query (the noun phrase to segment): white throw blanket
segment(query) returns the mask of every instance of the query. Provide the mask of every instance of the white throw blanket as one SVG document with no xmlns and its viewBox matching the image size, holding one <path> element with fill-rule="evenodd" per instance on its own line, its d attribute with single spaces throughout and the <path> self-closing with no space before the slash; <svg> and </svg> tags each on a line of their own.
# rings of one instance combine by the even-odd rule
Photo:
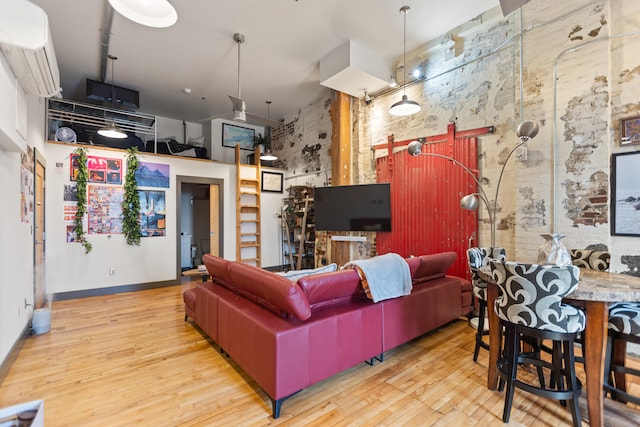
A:
<svg viewBox="0 0 640 427">
<path fill-rule="evenodd" d="M 388 253 L 371 259 L 350 261 L 342 267 L 345 268 L 351 268 L 354 266 L 358 267 L 364 275 L 373 301 L 378 302 L 382 300 L 394 298 L 410 294 L 412 289 L 412 282 L 409 267 L 407 263 L 400 255 L 393 253 Z"/>
</svg>

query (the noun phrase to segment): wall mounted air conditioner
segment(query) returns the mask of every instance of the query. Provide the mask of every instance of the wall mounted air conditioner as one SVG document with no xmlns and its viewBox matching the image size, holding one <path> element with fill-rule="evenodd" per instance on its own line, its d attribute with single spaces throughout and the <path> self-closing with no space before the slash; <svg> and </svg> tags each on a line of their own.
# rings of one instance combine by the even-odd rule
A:
<svg viewBox="0 0 640 427">
<path fill-rule="evenodd" d="M 59 71 L 53 47 L 47 15 L 41 8 L 26 0 L 14 0 L 8 1 L 2 0 L 0 4 L 0 48 L 22 87 L 31 94 L 47 97 L 60 93 L 60 80 Z"/>
</svg>

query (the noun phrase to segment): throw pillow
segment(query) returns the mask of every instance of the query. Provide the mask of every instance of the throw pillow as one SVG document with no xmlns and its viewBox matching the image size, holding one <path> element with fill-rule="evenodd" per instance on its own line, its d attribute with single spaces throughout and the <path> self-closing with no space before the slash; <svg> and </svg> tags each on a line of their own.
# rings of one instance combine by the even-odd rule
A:
<svg viewBox="0 0 640 427">
<path fill-rule="evenodd" d="M 275 273 L 290 280 L 296 282 L 299 278 L 310 275 L 324 273 L 333 272 L 337 270 L 337 266 L 336 262 L 331 264 L 314 269 L 293 270 L 286 272 L 281 272 Z"/>
</svg>

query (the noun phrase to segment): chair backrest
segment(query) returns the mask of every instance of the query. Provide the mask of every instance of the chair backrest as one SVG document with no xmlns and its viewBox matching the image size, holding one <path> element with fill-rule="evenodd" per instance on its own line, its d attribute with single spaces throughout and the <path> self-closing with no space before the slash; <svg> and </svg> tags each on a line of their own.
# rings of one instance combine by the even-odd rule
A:
<svg viewBox="0 0 640 427">
<path fill-rule="evenodd" d="M 608 271 L 610 264 L 610 253 L 606 251 L 585 249 L 571 249 L 570 252 L 572 264 L 578 267 L 583 268 L 602 271 Z"/>
<path fill-rule="evenodd" d="M 506 261 L 506 253 L 504 247 L 472 247 L 467 250 L 467 258 L 470 270 L 472 285 L 480 287 L 486 287 L 486 283 L 479 276 L 477 270 L 482 267 L 488 265 L 489 260 Z"/>
<path fill-rule="evenodd" d="M 511 262 L 500 262 L 490 261 L 491 273 L 501 292 L 500 296 L 496 299 L 495 310 L 500 318 L 509 322 L 534 328 L 562 332 L 576 332 L 583 328 L 584 315 L 580 318 L 574 315 L 578 309 L 561 303 L 562 298 L 571 293 L 578 286 L 579 268 L 574 266 L 565 266 L 526 264 Z"/>
</svg>

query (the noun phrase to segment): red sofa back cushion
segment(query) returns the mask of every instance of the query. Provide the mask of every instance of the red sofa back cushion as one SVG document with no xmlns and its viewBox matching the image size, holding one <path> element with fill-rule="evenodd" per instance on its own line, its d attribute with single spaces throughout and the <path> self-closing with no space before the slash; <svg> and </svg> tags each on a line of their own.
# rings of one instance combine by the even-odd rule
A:
<svg viewBox="0 0 640 427">
<path fill-rule="evenodd" d="M 213 281 L 224 286 L 229 287 L 231 280 L 228 269 L 229 263 L 231 262 L 223 258 L 217 257 L 210 254 L 205 254 L 202 259 L 204 264 L 212 278 Z"/>
<path fill-rule="evenodd" d="M 447 271 L 457 258 L 457 254 L 454 252 L 445 252 L 420 256 L 420 265 L 414 275 L 412 275 L 413 281 L 414 284 L 438 278 L 444 277 Z"/>
<path fill-rule="evenodd" d="M 249 265 L 233 261 L 229 263 L 228 270 L 234 290 L 246 298 L 278 314 L 286 313 L 294 316 L 300 320 L 307 320 L 311 315 L 311 311 L 307 297 L 297 284 L 274 273 Z"/>
<path fill-rule="evenodd" d="M 365 293 L 360 283 L 360 279 L 355 269 L 346 269 L 333 272 L 310 275 L 298 279 L 298 284 L 307 297 L 312 311 L 327 307 L 339 305 L 360 300 L 365 298 Z"/>
</svg>

